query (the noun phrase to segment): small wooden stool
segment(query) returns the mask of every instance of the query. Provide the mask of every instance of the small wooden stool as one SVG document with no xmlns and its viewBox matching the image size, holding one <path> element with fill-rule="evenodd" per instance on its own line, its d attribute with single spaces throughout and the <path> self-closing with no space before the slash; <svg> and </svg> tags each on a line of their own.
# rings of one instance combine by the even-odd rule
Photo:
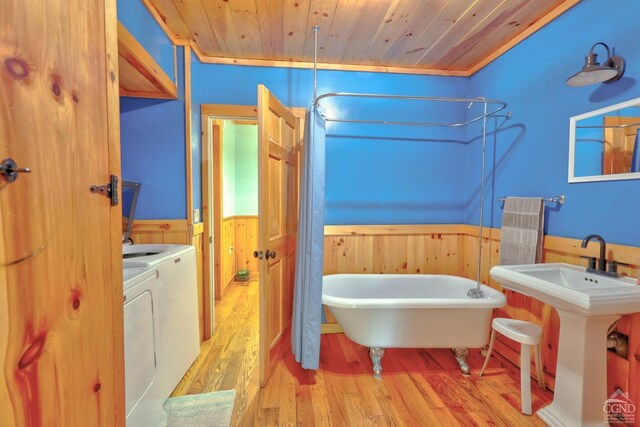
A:
<svg viewBox="0 0 640 427">
<path fill-rule="evenodd" d="M 540 350 L 540 344 L 542 337 L 542 329 L 540 326 L 524 321 L 506 318 L 494 318 L 492 322 L 492 330 L 488 352 L 483 366 L 480 372 L 481 377 L 489 361 L 494 344 L 496 331 L 517 342 L 521 343 L 521 356 L 520 360 L 521 380 L 521 412 L 527 415 L 532 415 L 531 396 L 530 371 L 530 347 L 534 345 L 534 357 L 536 372 L 536 376 L 539 384 L 544 390 L 546 387 L 542 370 Z"/>
</svg>

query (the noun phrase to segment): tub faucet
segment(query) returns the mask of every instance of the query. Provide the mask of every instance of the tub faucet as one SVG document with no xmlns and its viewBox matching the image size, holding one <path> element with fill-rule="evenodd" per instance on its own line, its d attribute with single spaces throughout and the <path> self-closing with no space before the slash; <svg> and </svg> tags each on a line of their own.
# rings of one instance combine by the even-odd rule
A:
<svg viewBox="0 0 640 427">
<path fill-rule="evenodd" d="M 606 267 L 607 262 L 606 257 L 606 243 L 604 239 L 599 235 L 595 234 L 590 234 L 583 239 L 581 247 L 586 249 L 588 242 L 594 239 L 598 241 L 600 245 L 600 252 L 596 269 L 596 261 L 595 257 L 586 257 L 589 261 L 589 265 L 587 271 L 599 274 L 607 274 Z"/>
</svg>

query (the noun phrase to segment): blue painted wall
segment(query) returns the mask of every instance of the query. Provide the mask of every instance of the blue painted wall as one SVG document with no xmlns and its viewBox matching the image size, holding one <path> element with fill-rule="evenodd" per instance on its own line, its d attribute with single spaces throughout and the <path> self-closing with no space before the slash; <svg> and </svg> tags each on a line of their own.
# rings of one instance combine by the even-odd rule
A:
<svg viewBox="0 0 640 427">
<path fill-rule="evenodd" d="M 145 49 L 161 67 L 168 76 L 175 82 L 174 53 L 174 46 L 162 28 L 160 27 L 140 0 L 117 0 L 117 18 Z"/>
<path fill-rule="evenodd" d="M 637 33 L 637 18 L 640 14 L 640 3 L 633 0 L 619 0 L 613 8 L 609 1 L 585 0 L 530 37 L 470 78 L 468 95 L 483 95 L 507 101 L 514 119 L 500 125 L 498 132 L 489 135 L 488 146 L 487 194 L 485 224 L 500 228 L 502 210 L 495 198 L 502 195 L 545 196 L 567 194 L 567 203 L 559 209 L 548 204 L 546 233 L 553 235 L 581 238 L 590 233 L 599 233 L 609 242 L 640 246 L 640 227 L 638 223 L 640 208 L 640 180 L 608 182 L 567 184 L 569 117 L 640 96 L 640 45 Z M 627 70 L 624 78 L 615 84 L 589 86 L 578 88 L 566 86 L 565 80 L 580 69 L 591 45 L 602 40 L 627 59 Z M 477 224 L 480 146 L 477 141 L 468 146 L 466 183 L 467 203 L 466 222 Z M 478 136 L 478 127 L 469 128 L 468 138 Z M 597 51 L 601 60 L 606 52 Z"/>
<path fill-rule="evenodd" d="M 160 100 L 120 97 L 120 109 L 122 164 L 122 175 L 123 179 L 141 182 L 142 186 L 139 196 L 136 212 L 136 219 L 186 219 L 186 170 L 185 135 L 184 74 L 184 49 L 178 47 L 178 88 L 179 98 L 175 100 Z"/>
<path fill-rule="evenodd" d="M 640 231 L 635 222 L 640 205 L 637 197 L 640 181 L 627 181 L 567 184 L 569 117 L 640 96 L 637 80 L 640 68 L 640 49 L 635 32 L 640 5 L 632 0 L 623 0 L 615 9 L 597 0 L 585 0 L 468 79 L 440 77 L 330 71 L 319 71 L 318 93 L 341 91 L 473 97 L 484 96 L 507 101 L 513 120 L 493 119 L 488 121 L 485 226 L 500 227 L 502 211 L 495 198 L 504 195 L 541 196 L 567 194 L 567 204 L 559 208 L 548 204 L 546 224 L 547 234 L 579 238 L 591 232 L 601 233 L 608 241 L 638 246 Z M 337 125 L 330 125 L 327 146 L 327 223 L 478 223 L 481 127 L 479 123 L 464 130 Z M 128 179 L 146 181 L 140 200 L 141 218 L 186 218 L 184 151 L 184 90 L 181 86 L 179 101 L 122 100 L 123 174 Z M 231 66 L 202 64 L 192 54 L 192 128 L 194 208 L 200 208 L 201 142 L 200 104 L 221 103 L 253 105 L 257 102 L 256 85 L 264 84 L 287 105 L 308 107 L 312 96 L 312 72 L 308 70 Z M 616 84 L 572 88 L 563 82 L 581 67 L 584 56 L 596 41 L 604 41 L 627 58 L 627 75 Z M 468 110 L 411 106 L 407 104 L 378 104 L 373 114 L 410 120 L 456 121 L 479 114 L 479 104 Z M 372 111 L 369 105 L 335 101 L 324 104 L 331 114 L 357 116 L 359 111 Z M 161 164 L 171 164 L 173 175 L 161 173 L 155 162 L 143 155 L 155 149 Z M 137 18 L 152 19 L 145 10 L 135 12 Z M 183 61 L 179 54 L 180 74 Z"/>
<path fill-rule="evenodd" d="M 328 129 L 326 187 L 326 220 L 327 224 L 458 223 L 463 221 L 465 209 L 464 201 L 465 133 L 464 129 L 419 128 L 346 125 L 329 124 Z M 257 101 L 257 84 L 263 84 L 288 106 L 308 107 L 312 99 L 312 70 L 234 66 L 202 64 L 192 55 L 192 95 L 194 112 L 199 112 L 202 103 L 255 105 Z M 466 95 L 467 79 L 459 78 L 355 72 L 318 71 L 318 93 L 339 91 L 459 97 Z M 368 117 L 390 118 L 400 120 L 428 120 L 447 122 L 464 120 L 466 110 L 459 106 L 396 102 L 381 103 L 372 101 L 333 100 L 322 103 L 328 114 L 345 115 L 356 117 L 364 111 Z M 200 149 L 194 143 L 194 193 L 199 193 Z M 194 139 L 200 135 L 199 118 L 194 114 Z"/>
</svg>

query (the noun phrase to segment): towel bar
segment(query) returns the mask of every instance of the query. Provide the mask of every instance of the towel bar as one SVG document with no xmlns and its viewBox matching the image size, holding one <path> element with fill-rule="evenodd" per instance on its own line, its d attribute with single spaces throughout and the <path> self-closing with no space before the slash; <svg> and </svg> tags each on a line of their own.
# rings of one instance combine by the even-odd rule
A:
<svg viewBox="0 0 640 427">
<path fill-rule="evenodd" d="M 564 195 L 557 195 L 559 196 L 547 197 L 543 197 L 542 199 L 546 202 L 552 202 L 561 205 L 565 204 L 566 200 L 566 196 Z M 506 197 L 500 197 L 496 199 L 499 202 L 503 202 L 508 198 Z"/>
</svg>

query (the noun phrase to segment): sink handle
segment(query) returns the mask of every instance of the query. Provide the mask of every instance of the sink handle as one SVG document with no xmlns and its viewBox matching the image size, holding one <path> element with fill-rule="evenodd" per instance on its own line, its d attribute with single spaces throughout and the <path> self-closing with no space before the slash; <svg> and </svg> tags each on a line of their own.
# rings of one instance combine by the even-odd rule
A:
<svg viewBox="0 0 640 427">
<path fill-rule="evenodd" d="M 579 257 L 582 258 L 589 260 L 588 261 L 588 270 L 596 270 L 596 257 L 582 256 Z"/>
<path fill-rule="evenodd" d="M 620 262 L 613 260 L 609 262 L 609 266 L 608 273 L 613 276 L 619 276 L 617 269 L 618 266 L 624 266 L 629 268 L 630 264 Z"/>
</svg>

